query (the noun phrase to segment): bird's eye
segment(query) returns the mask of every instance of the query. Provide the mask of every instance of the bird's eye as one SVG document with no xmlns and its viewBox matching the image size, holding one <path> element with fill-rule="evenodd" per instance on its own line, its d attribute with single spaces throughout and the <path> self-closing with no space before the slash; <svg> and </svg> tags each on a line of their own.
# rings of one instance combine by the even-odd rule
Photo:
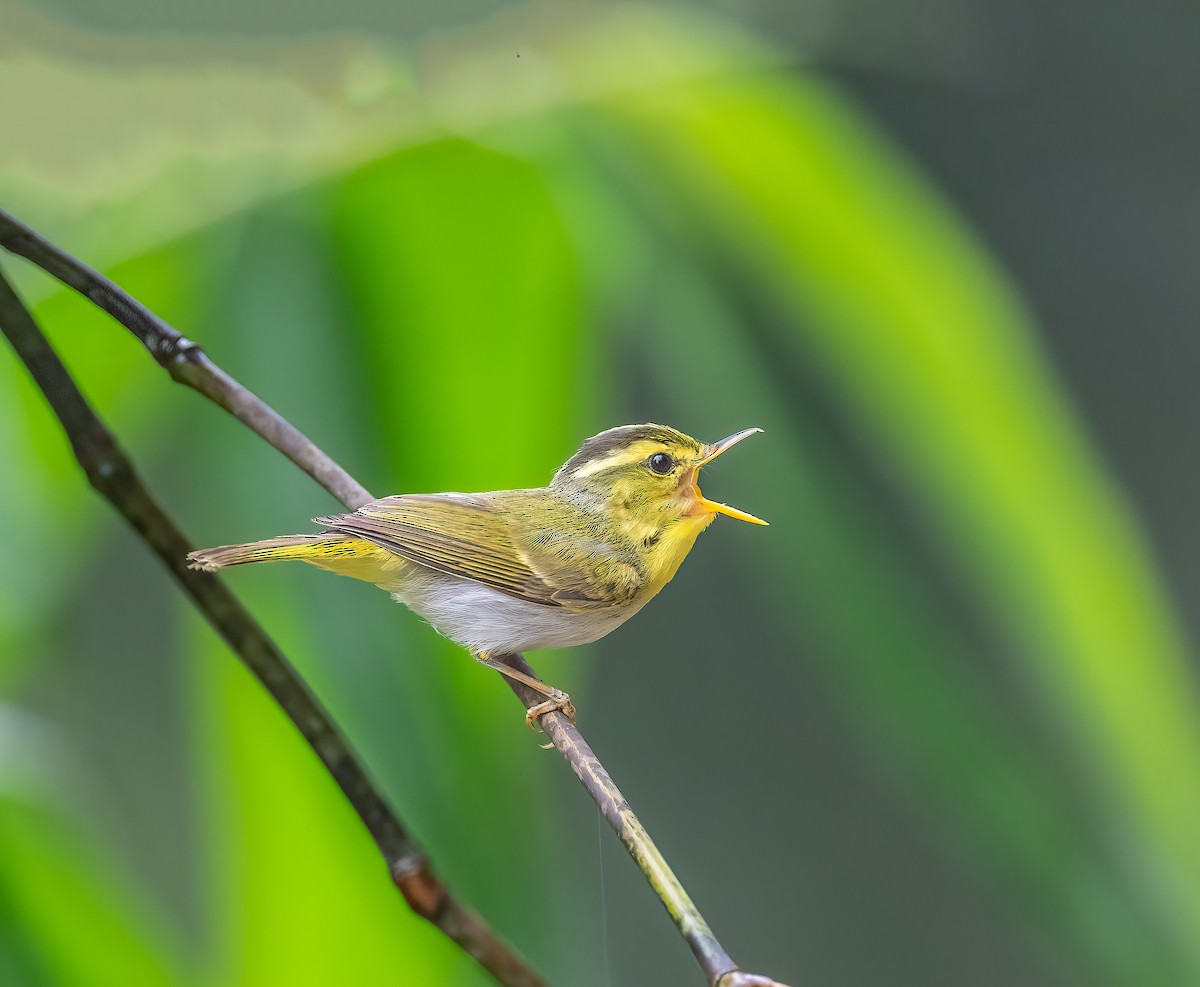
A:
<svg viewBox="0 0 1200 987">
<path fill-rule="evenodd" d="M 671 456 L 665 453 L 660 452 L 655 454 L 648 459 L 647 464 L 651 470 L 661 475 L 665 475 L 671 471 L 675 464 Z"/>
</svg>

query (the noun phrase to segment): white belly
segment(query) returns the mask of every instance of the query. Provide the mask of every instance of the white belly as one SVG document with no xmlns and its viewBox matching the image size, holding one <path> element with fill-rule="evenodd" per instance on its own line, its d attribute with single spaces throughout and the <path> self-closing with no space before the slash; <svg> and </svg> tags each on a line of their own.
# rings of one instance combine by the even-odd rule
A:
<svg viewBox="0 0 1200 987">
<path fill-rule="evenodd" d="M 427 620 L 440 634 L 474 651 L 504 653 L 576 646 L 598 640 L 627 620 L 638 608 L 618 607 L 591 613 L 573 613 L 561 607 L 541 605 L 521 600 L 469 580 L 429 572 L 425 579 L 409 579 L 403 589 L 392 593 L 393 597 Z"/>
</svg>

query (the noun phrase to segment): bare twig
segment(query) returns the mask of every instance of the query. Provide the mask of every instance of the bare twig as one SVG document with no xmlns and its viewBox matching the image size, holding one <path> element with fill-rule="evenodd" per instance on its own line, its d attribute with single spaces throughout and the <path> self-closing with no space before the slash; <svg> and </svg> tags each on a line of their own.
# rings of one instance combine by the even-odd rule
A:
<svg viewBox="0 0 1200 987">
<path fill-rule="evenodd" d="M 219 405 L 291 460 L 352 511 L 375 498 L 302 433 L 259 398 L 227 375 L 205 355 L 201 348 L 95 270 L 67 254 L 4 211 L 0 209 L 0 245 L 29 260 L 93 302 L 132 332 L 176 381 L 189 386 Z"/>
<path fill-rule="evenodd" d="M 718 942 L 703 917 L 674 874 L 608 773 L 571 720 L 555 710 L 544 714 L 538 720 L 548 738 L 567 760 L 605 818 L 621 840 L 663 902 L 677 927 L 712 983 L 718 983 L 723 976 L 736 970 L 736 966 Z M 544 703 L 545 696 L 523 683 L 506 677 L 506 681 L 527 708 Z M 536 673 L 520 654 L 503 655 L 503 661 L 524 674 L 536 677 Z"/>
<path fill-rule="evenodd" d="M 61 422 L 79 462 L 92 486 L 114 505 L 161 560 L 205 616 L 285 711 L 341 788 L 374 839 L 399 890 L 414 911 L 437 926 L 507 987 L 546 987 L 545 982 L 504 944 L 478 916 L 457 901 L 431 870 L 429 862 L 404 829 L 324 710 L 302 683 L 282 653 L 240 603 L 221 582 L 186 567 L 185 556 L 192 547 L 148 491 L 125 454 L 86 401 L 58 357 L 4 277 L 0 273 L 0 326 Z"/>
<path fill-rule="evenodd" d="M 741 972 L 721 945 L 603 765 L 582 736 L 574 723 L 559 711 L 542 714 L 538 721 L 548 738 L 567 760 L 589 794 L 663 902 L 681 934 L 714 987 L 784 987 L 768 978 Z M 544 702 L 546 696 L 519 682 L 506 677 L 507 684 L 527 708 Z M 504 663 L 536 679 L 536 673 L 520 654 L 501 656 Z"/>
<path fill-rule="evenodd" d="M 92 300 L 138 336 L 158 361 L 178 379 L 216 402 L 281 451 L 352 511 L 371 499 L 367 491 L 290 424 L 206 358 L 196 346 L 115 285 L 0 210 L 0 244 L 29 259 Z M 694 953 L 712 987 L 783 987 L 770 979 L 740 972 L 719 942 L 595 754 L 574 725 L 560 713 L 546 713 L 539 720 L 551 741 L 564 757 L 651 884 Z M 527 708 L 544 699 L 533 690 L 504 677 Z M 521 655 L 509 655 L 504 660 L 527 674 L 536 675 Z M 172 570 L 177 573 L 187 549 L 182 549 Z"/>
</svg>

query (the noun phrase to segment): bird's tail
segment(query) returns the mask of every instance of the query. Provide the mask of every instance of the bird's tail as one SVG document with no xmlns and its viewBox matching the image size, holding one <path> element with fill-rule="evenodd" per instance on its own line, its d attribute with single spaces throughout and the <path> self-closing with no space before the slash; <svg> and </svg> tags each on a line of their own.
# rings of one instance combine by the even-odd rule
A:
<svg viewBox="0 0 1200 987">
<path fill-rule="evenodd" d="M 222 546 L 195 551 L 186 556 L 192 569 L 210 572 L 226 567 L 250 563 L 293 559 L 306 561 L 329 568 L 337 568 L 337 561 L 347 561 L 364 554 L 364 550 L 378 551 L 370 543 L 335 533 L 285 536 L 245 544 Z"/>
</svg>

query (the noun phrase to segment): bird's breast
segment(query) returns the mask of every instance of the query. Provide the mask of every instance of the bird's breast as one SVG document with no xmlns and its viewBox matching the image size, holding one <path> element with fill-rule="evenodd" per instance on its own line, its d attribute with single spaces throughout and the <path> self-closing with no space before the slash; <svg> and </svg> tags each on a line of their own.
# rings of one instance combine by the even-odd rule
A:
<svg viewBox="0 0 1200 987">
<path fill-rule="evenodd" d="M 401 588 L 393 590 L 392 595 L 430 623 L 440 634 L 472 650 L 502 653 L 569 647 L 594 642 L 622 624 L 638 609 L 637 605 L 611 607 L 596 611 L 572 612 L 562 607 L 539 604 L 517 598 L 482 584 L 428 570 L 413 572 Z"/>
</svg>

